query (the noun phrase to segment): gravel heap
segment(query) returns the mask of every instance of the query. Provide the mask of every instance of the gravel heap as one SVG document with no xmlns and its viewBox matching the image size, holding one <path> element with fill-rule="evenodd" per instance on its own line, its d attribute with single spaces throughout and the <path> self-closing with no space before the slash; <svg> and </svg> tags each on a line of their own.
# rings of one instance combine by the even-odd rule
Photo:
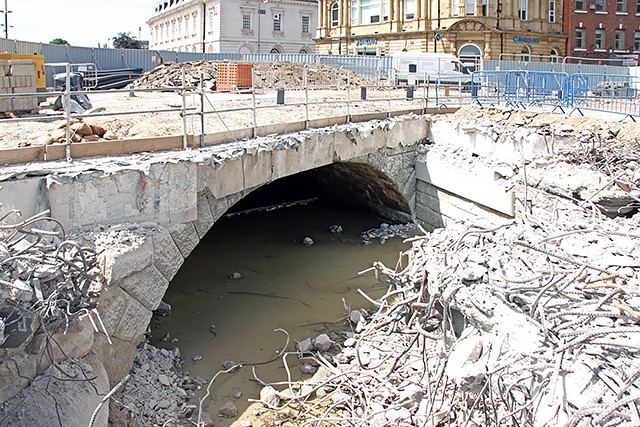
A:
<svg viewBox="0 0 640 427">
<path fill-rule="evenodd" d="M 304 83 L 302 70 L 307 69 L 307 81 L 309 86 L 345 86 L 347 82 L 347 71 L 342 71 L 333 67 L 320 64 L 310 64 L 280 61 L 276 62 L 264 61 L 252 62 L 255 79 L 255 87 L 260 88 L 272 88 L 301 87 Z M 165 62 L 145 74 L 128 87 L 133 88 L 149 88 L 182 87 L 182 68 L 185 68 L 185 81 L 187 86 L 199 86 L 202 78 L 204 89 L 215 90 L 218 67 L 225 66 L 235 62 L 202 60 L 189 62 Z M 351 72 L 348 80 L 352 86 L 375 85 L 374 79 L 365 78 Z"/>
</svg>

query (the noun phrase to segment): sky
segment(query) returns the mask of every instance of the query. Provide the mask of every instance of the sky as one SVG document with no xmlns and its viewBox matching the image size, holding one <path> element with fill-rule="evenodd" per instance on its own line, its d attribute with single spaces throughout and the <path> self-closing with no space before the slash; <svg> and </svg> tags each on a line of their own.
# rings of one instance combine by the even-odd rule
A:
<svg viewBox="0 0 640 427">
<path fill-rule="evenodd" d="M 8 22 L 8 38 L 26 41 L 47 43 L 56 38 L 64 39 L 73 46 L 90 47 L 104 47 L 108 43 L 112 47 L 112 38 L 121 33 L 130 33 L 130 36 L 143 40 L 149 40 L 149 31 L 146 21 L 152 16 L 157 0 L 0 0 L 0 10 L 5 10 L 5 1 L 10 12 L 7 16 Z M 0 37 L 5 38 L 4 14 L 0 14 L 1 32 Z"/>
</svg>

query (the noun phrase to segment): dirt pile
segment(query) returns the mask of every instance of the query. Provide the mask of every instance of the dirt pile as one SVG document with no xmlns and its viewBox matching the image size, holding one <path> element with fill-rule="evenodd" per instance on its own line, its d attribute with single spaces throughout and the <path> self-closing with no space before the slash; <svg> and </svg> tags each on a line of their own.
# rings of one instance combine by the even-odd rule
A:
<svg viewBox="0 0 640 427">
<path fill-rule="evenodd" d="M 373 79 L 365 78 L 351 72 L 320 64 L 309 64 L 280 61 L 276 62 L 264 61 L 252 62 L 255 79 L 255 87 L 260 88 L 287 87 L 299 87 L 304 84 L 303 71 L 306 67 L 308 86 L 345 86 L 348 80 L 352 86 L 371 85 L 376 84 Z M 174 88 L 182 86 L 182 67 L 185 71 L 185 85 L 190 86 L 199 86 L 201 80 L 204 88 L 208 90 L 216 90 L 217 68 L 234 63 L 227 61 L 212 61 L 203 60 L 199 61 L 177 63 L 173 62 L 166 62 L 146 73 L 128 87 L 133 88 Z"/>
</svg>

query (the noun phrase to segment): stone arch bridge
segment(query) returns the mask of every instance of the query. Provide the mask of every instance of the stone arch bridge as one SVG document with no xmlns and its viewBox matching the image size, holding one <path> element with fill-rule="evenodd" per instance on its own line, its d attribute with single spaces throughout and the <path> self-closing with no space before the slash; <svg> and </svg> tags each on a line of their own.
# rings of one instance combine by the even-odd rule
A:
<svg viewBox="0 0 640 427">
<path fill-rule="evenodd" d="M 452 173 L 448 160 L 426 155 L 435 139 L 455 139 L 479 147 L 483 141 L 496 150 L 490 135 L 484 135 L 445 120 L 438 122 L 427 116 L 410 116 L 401 117 L 265 137 L 194 150 L 158 152 L 115 157 L 11 166 L 2 171 L 0 197 L 3 210 L 20 209 L 26 217 L 48 209 L 54 217 L 81 239 L 93 243 L 100 254 L 100 265 L 105 280 L 98 307 L 108 335 L 97 333 L 86 318 L 64 334 L 57 336 L 58 347 L 47 356 L 33 333 L 13 348 L 0 347 L 3 356 L 15 358 L 16 363 L 0 363 L 0 403 L 12 397 L 53 362 L 49 359 L 81 358 L 91 365 L 101 393 L 105 393 L 128 373 L 139 343 L 170 282 L 184 261 L 215 222 L 232 206 L 252 191 L 275 180 L 316 169 L 335 190 L 336 194 L 366 205 L 384 216 L 404 221 L 417 220 L 431 229 L 443 225 L 448 219 L 487 214 L 513 216 L 513 192 L 505 191 L 495 184 L 493 175 L 470 175 L 463 171 Z M 503 152 L 509 154 L 516 152 L 511 141 L 503 145 Z"/>
</svg>

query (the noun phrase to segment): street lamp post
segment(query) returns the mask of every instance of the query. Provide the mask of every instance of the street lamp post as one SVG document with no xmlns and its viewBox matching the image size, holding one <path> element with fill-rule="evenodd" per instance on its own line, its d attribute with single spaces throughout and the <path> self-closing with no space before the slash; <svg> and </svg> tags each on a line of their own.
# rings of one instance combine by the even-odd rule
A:
<svg viewBox="0 0 640 427">
<path fill-rule="evenodd" d="M 261 44 L 260 45 L 261 37 L 261 15 L 262 15 L 266 14 L 266 10 L 262 9 L 261 7 L 262 3 L 267 3 L 267 0 L 263 0 L 265 1 L 261 1 L 258 3 L 257 30 L 258 34 L 257 43 L 257 51 L 258 55 L 260 52 L 260 48 Z"/>
</svg>

